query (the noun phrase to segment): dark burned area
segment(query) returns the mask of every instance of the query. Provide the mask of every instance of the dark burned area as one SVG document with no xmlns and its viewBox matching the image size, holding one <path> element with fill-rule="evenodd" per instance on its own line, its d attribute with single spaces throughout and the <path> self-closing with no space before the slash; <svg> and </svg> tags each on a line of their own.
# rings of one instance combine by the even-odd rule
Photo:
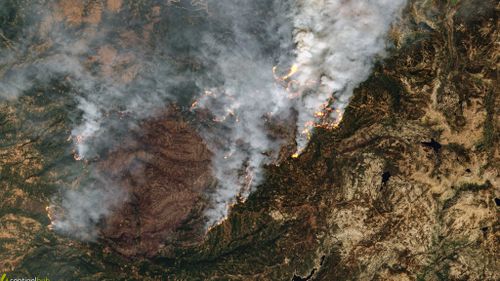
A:
<svg viewBox="0 0 500 281">
<path fill-rule="evenodd" d="M 157 114 L 152 118 L 142 121 L 139 127 L 141 131 L 130 131 L 120 144 L 97 164 L 100 170 L 114 179 L 116 183 L 129 197 L 126 203 L 113 212 L 105 221 L 101 230 L 102 238 L 120 253 L 126 256 L 155 256 L 159 249 L 172 244 L 183 244 L 182 240 L 192 242 L 201 239 L 204 223 L 202 213 L 207 204 L 206 197 L 207 189 L 214 184 L 210 168 L 211 155 L 200 136 L 196 133 L 189 123 L 183 120 L 177 109 L 173 108 Z"/>
</svg>

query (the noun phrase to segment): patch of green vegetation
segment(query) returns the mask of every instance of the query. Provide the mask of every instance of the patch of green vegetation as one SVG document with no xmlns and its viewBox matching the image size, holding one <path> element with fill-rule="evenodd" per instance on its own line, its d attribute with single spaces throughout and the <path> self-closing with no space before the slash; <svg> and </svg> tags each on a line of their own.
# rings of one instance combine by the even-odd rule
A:
<svg viewBox="0 0 500 281">
<path fill-rule="evenodd" d="M 18 37 L 22 36 L 22 31 L 26 24 L 28 23 L 38 16 L 32 9 L 38 5 L 44 6 L 47 0 L 2 0 L 0 3 L 0 47 L 14 48 L 13 43 Z"/>
<path fill-rule="evenodd" d="M 492 186 L 491 182 L 487 180 L 484 184 L 469 183 L 465 183 L 461 185 L 458 189 L 460 191 L 467 191 L 476 192 L 481 190 L 485 190 L 491 188 Z"/>
<path fill-rule="evenodd" d="M 0 252 L 3 252 L 5 250 L 5 246 L 3 245 L 7 244 L 11 244 L 16 242 L 17 240 L 14 238 L 0 238 Z"/>
<path fill-rule="evenodd" d="M 35 220 L 39 222 L 44 225 L 48 225 L 50 222 L 46 214 L 30 212 L 24 209 L 12 207 L 4 206 L 0 209 L 0 217 L 2 217 L 8 214 L 14 214 L 30 218 Z"/>
<path fill-rule="evenodd" d="M 8 46 L 11 40 L 15 37 L 20 25 L 20 18 L 18 7 L 15 0 L 7 0 L 0 3 L 0 40 L 3 44 L 2 45 Z"/>
<path fill-rule="evenodd" d="M 82 254 L 78 248 L 70 248 L 44 245 L 35 249 L 35 251 L 23 260 L 21 263 L 12 274 L 25 275 L 42 275 L 49 276 L 53 280 L 97 280 L 94 278 L 88 278 L 104 270 L 98 261 L 94 261 L 92 257 L 87 254 Z"/>
<path fill-rule="evenodd" d="M 450 268 L 449 263 L 452 261 L 457 259 L 458 254 L 460 250 L 470 245 L 469 244 L 466 239 L 457 239 L 449 240 L 444 237 L 439 235 L 437 232 L 432 241 L 432 247 L 428 253 L 429 257 L 429 261 L 424 269 L 421 273 L 417 275 L 417 281 L 436 280 L 449 280 Z"/>
<path fill-rule="evenodd" d="M 0 114 L 0 148 L 8 151 L 22 144 L 21 152 L 22 156 L 14 160 L 6 158 L 7 162 L 3 165 L 0 179 L 8 186 L 20 188 L 32 197 L 44 200 L 48 199 L 57 191 L 58 187 L 55 182 L 63 176 L 74 178 L 75 174 L 81 170 L 81 164 L 75 162 L 71 154 L 71 144 L 67 140 L 70 120 L 68 116 L 69 108 L 74 106 L 72 99 L 67 99 L 71 89 L 56 79 L 47 83 L 29 89 L 17 100 L 7 104 L 4 111 Z M 27 165 L 25 160 L 29 160 Z"/>
<path fill-rule="evenodd" d="M 464 159 L 467 161 L 471 160 L 470 159 L 468 150 L 461 144 L 455 143 L 452 142 L 444 146 L 455 153 L 460 157 L 466 158 Z"/>
<path fill-rule="evenodd" d="M 470 191 L 471 192 L 477 192 L 481 190 L 485 190 L 491 188 L 492 186 L 491 182 L 487 180 L 484 184 L 470 183 L 465 183 L 461 185 L 457 188 L 456 189 L 454 196 L 444 201 L 443 206 L 443 210 L 445 210 L 455 205 L 458 200 L 461 193 L 464 192 Z"/>
<path fill-rule="evenodd" d="M 498 136 L 495 129 L 494 118 L 496 107 L 495 92 L 494 90 L 490 90 L 484 99 L 484 103 L 486 108 L 487 115 L 483 127 L 483 136 L 481 141 L 478 145 L 477 148 L 488 152 L 489 159 L 493 158 L 494 146 L 498 140 Z"/>
<path fill-rule="evenodd" d="M 344 117 L 340 125 L 338 135 L 342 139 L 350 136 L 356 132 L 359 128 L 368 126 L 372 124 L 386 119 L 387 122 L 395 123 L 397 118 L 400 118 L 400 114 L 408 115 L 408 112 L 404 112 L 403 107 L 407 97 L 405 91 L 397 79 L 384 73 L 383 64 L 378 64 L 373 74 L 354 91 L 354 95 L 349 106 L 345 109 Z M 394 63 L 393 61 L 388 61 L 389 64 Z"/>
</svg>

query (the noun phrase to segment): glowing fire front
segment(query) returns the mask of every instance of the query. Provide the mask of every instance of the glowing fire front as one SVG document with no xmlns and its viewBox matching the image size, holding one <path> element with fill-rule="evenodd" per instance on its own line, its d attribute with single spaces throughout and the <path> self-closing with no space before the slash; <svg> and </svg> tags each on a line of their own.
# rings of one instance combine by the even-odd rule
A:
<svg viewBox="0 0 500 281">
<path fill-rule="evenodd" d="M 340 109 L 336 109 L 334 105 L 335 101 L 332 92 L 332 97 L 322 104 L 313 115 L 314 119 L 306 121 L 304 124 L 304 128 L 298 133 L 309 141 L 311 137 L 313 129 L 320 127 L 328 129 L 334 129 L 339 125 L 343 117 L 343 113 Z M 297 80 L 292 79 L 300 73 L 299 65 L 293 64 L 287 73 L 281 76 L 277 74 L 278 70 L 278 66 L 274 66 L 272 70 L 276 82 L 284 88 L 288 94 L 288 98 L 291 100 L 295 100 L 299 101 L 302 97 L 308 94 L 312 91 L 317 91 L 321 82 L 319 81 L 308 80 L 302 84 Z M 298 147 L 296 152 L 290 157 L 294 158 L 298 158 L 305 147 Z"/>
</svg>

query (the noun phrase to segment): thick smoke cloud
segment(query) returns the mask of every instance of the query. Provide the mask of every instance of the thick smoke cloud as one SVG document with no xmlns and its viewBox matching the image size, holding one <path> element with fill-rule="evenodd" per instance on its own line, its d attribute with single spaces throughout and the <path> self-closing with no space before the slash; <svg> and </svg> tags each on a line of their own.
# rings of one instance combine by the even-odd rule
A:
<svg viewBox="0 0 500 281">
<path fill-rule="evenodd" d="M 81 113 L 71 132 L 75 147 L 77 158 L 93 159 L 119 142 L 120 136 L 156 111 L 172 104 L 193 103 L 192 111 L 207 110 L 212 115 L 214 125 L 208 128 L 199 126 L 200 132 L 213 154 L 212 167 L 219 184 L 210 197 L 213 204 L 206 210 L 207 227 L 218 222 L 227 215 L 228 207 L 239 199 L 244 199 L 263 179 L 263 165 L 274 162 L 284 141 L 270 132 L 270 124 L 275 120 L 297 120 L 297 147 L 300 152 L 307 144 L 309 132 L 318 121 L 318 112 L 329 114 L 331 122 L 338 121 L 352 94 L 354 88 L 368 77 L 375 59 L 383 54 L 387 42 L 386 36 L 391 24 L 405 4 L 405 0 L 322 0 L 279 1 L 275 0 L 209 0 L 205 1 L 169 1 L 156 16 L 158 23 L 169 27 L 153 34 L 152 45 L 135 39 L 132 44 L 115 34 L 123 19 L 116 19 L 112 13 L 98 25 L 87 23 L 76 28 L 64 23 L 56 23 L 54 18 L 58 18 L 55 2 L 49 1 L 37 24 L 35 20 L 32 25 L 51 26 L 43 32 L 35 32 L 30 28 L 33 37 L 42 36 L 53 44 L 48 51 L 38 53 L 30 63 L 19 63 L 20 54 L 4 49 L 0 64 L 10 66 L 10 72 L 0 74 L 0 97 L 12 97 L 20 95 L 37 83 L 57 77 L 68 77 L 76 93 L 74 98 Z M 101 175 L 98 180 L 82 185 L 79 189 L 63 192 L 60 208 L 54 208 L 53 223 L 55 229 L 82 239 L 92 239 L 96 234 L 95 224 L 128 198 L 108 179 Z M 179 68 L 175 61 L 184 58 L 199 65 L 202 71 Z M 196 25 L 182 20 L 187 12 L 194 18 L 201 18 L 201 23 Z M 17 49 L 27 49 L 34 39 L 19 41 Z M 91 65 L 97 61 L 102 67 L 97 70 Z"/>
<path fill-rule="evenodd" d="M 290 119 L 292 107 L 298 112 L 296 143 L 299 152 L 307 145 L 311 129 L 320 121 L 318 117 L 328 115 L 331 123 L 338 122 L 355 88 L 368 77 L 375 59 L 383 54 L 387 44 L 386 36 L 392 23 L 404 7 L 405 0 L 390 1 L 384 0 L 323 0 L 301 0 L 289 2 L 291 6 L 275 5 L 269 9 L 275 13 L 271 21 L 266 23 L 276 28 L 258 31 L 267 33 L 267 40 L 280 43 L 274 45 L 281 53 L 272 55 L 262 50 L 266 43 L 259 42 L 258 36 L 249 30 L 257 24 L 254 18 L 240 11 L 258 11 L 258 1 L 253 4 L 224 1 L 220 10 L 230 18 L 235 36 L 233 45 L 227 46 L 210 40 L 208 45 L 215 49 L 216 63 L 225 79 L 223 87 L 209 90 L 209 94 L 201 98 L 199 105 L 211 110 L 219 120 L 224 120 L 227 127 L 225 149 L 217 149 L 214 159 L 215 173 L 221 184 L 215 195 L 216 207 L 208 212 L 212 222 L 216 222 L 227 214 L 227 208 L 237 196 L 243 199 L 262 179 L 262 165 L 273 161 L 282 142 L 270 137 L 265 123 L 268 118 Z M 295 43 L 294 58 L 295 62 L 289 73 L 277 78 L 299 89 L 287 89 L 278 83 L 271 72 L 275 65 L 287 64 L 291 58 L 289 54 L 291 42 Z M 289 31 L 293 34 L 293 39 L 286 35 Z"/>
<path fill-rule="evenodd" d="M 383 55 L 387 42 L 387 34 L 392 23 L 396 20 L 407 0 L 298 0 L 295 12 L 294 21 L 295 28 L 294 37 L 297 47 L 296 67 L 299 70 L 295 77 L 304 92 L 298 104 L 299 109 L 298 132 L 308 131 L 312 125 L 310 121 L 315 119 L 315 113 L 333 103 L 334 110 L 331 116 L 335 119 L 340 119 L 343 112 L 349 101 L 354 89 L 369 76 L 375 59 Z M 300 151 L 307 145 L 307 134 L 302 133 L 297 136 L 297 143 Z M 312 94 L 304 94 L 311 90 Z"/>
<path fill-rule="evenodd" d="M 261 182 L 263 175 L 262 166 L 275 160 L 282 141 L 270 137 L 267 121 L 273 118 L 288 118 L 292 104 L 285 89 L 276 82 L 272 72 L 273 66 L 287 59 L 287 51 L 291 49 L 291 38 L 292 26 L 288 18 L 289 6 L 273 1 L 218 1 L 216 5 L 217 15 L 213 15 L 225 25 L 231 26 L 227 33 L 232 34 L 231 38 L 216 38 L 217 32 L 210 32 L 203 39 L 202 61 L 214 61 L 217 79 L 223 79 L 223 84 L 209 89 L 200 84 L 200 88 L 206 88 L 206 93 L 197 101 L 197 107 L 208 109 L 221 124 L 223 135 L 219 131 L 213 132 L 203 131 L 204 135 L 214 154 L 213 163 L 215 176 L 219 181 L 219 185 L 212 197 L 214 206 L 207 211 L 210 225 L 220 220 L 227 215 L 228 208 L 237 198 L 244 199 Z"/>
</svg>

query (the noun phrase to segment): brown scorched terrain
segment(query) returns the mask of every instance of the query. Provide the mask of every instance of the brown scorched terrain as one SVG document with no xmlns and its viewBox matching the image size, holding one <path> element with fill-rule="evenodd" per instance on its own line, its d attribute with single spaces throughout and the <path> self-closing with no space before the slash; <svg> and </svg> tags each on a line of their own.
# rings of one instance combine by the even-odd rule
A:
<svg viewBox="0 0 500 281">
<path fill-rule="evenodd" d="M 119 148 L 109 154 L 106 159 L 98 164 L 105 174 L 111 175 L 116 181 L 117 186 L 124 189 L 129 198 L 125 205 L 114 211 L 112 215 L 103 222 L 102 235 L 111 246 L 121 254 L 128 256 L 154 256 L 161 247 L 171 248 L 175 244 L 180 244 L 184 241 L 197 240 L 204 230 L 203 223 L 193 218 L 199 218 L 203 209 L 203 195 L 207 188 L 211 186 L 213 180 L 211 175 L 210 162 L 211 155 L 205 146 L 201 138 L 190 128 L 188 124 L 173 112 L 165 112 L 144 123 L 140 128 L 140 132 L 132 132 Z M 175 232 L 182 225 L 189 230 Z"/>
</svg>

